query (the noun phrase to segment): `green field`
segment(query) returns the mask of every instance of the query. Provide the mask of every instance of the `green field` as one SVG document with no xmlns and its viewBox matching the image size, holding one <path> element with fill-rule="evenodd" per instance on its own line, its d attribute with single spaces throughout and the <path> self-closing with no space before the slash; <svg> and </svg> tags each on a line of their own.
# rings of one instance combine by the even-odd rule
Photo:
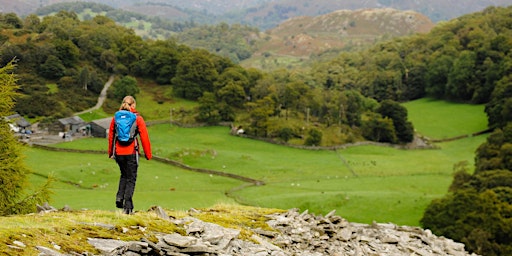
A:
<svg viewBox="0 0 512 256">
<path fill-rule="evenodd" d="M 426 98 L 408 102 L 403 104 L 408 110 L 408 117 L 418 132 L 432 139 L 443 139 L 470 134 L 476 132 L 482 131 L 487 129 L 487 120 L 484 111 L 484 105 L 476 105 L 460 104 Z"/>
<path fill-rule="evenodd" d="M 425 208 L 432 199 L 444 196 L 452 179 L 453 165 L 461 161 L 466 161 L 472 166 L 476 147 L 485 141 L 486 135 L 437 144 L 440 149 L 402 150 L 379 146 L 359 146 L 336 151 L 296 149 L 230 135 L 228 127 L 181 128 L 167 124 L 148 127 L 155 155 L 176 160 L 191 166 L 232 173 L 264 181 L 266 185 L 243 187 L 246 183 L 236 180 L 183 170 L 154 161 L 141 160 L 135 196 L 135 210 L 145 210 L 154 204 L 171 209 L 182 209 L 206 207 L 219 203 L 236 203 L 284 209 L 297 208 L 319 214 L 325 214 L 335 209 L 338 214 L 350 221 L 368 223 L 375 221 L 417 226 Z M 30 148 L 27 152 L 26 162 L 34 172 L 43 175 L 51 173 L 63 181 L 69 181 L 73 184 L 61 183 L 56 184 L 53 205 L 58 208 L 68 205 L 73 208 L 81 208 L 114 210 L 114 200 L 119 172 L 116 164 L 105 155 L 60 153 Z M 453 105 L 442 101 L 420 100 L 406 104 L 410 117 L 418 131 L 434 138 L 442 138 L 479 131 L 482 127 L 478 125 L 470 126 L 467 121 L 482 123 L 485 119 L 482 106 L 478 106 L 482 111 L 475 111 L 475 106 L 460 104 Z M 107 140 L 95 138 L 57 144 L 58 147 L 105 150 Z M 439 121 L 437 126 L 418 120 L 423 114 Z M 468 113 L 466 122 L 452 120 L 465 115 L 453 115 L 451 111 Z M 452 110 L 447 112 L 438 110 L 444 103 Z M 38 183 L 43 182 L 41 177 L 34 175 L 32 180 Z M 445 128 L 442 124 L 450 124 L 450 129 Z M 228 192 L 234 197 L 227 197 Z"/>
</svg>

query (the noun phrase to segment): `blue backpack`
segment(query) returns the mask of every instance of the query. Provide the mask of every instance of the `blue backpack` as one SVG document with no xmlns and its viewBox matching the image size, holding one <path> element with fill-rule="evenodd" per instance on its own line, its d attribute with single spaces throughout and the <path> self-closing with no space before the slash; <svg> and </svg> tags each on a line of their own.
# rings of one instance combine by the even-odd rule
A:
<svg viewBox="0 0 512 256">
<path fill-rule="evenodd" d="M 130 145 L 133 141 L 137 133 L 137 129 L 136 122 L 137 115 L 129 111 L 125 110 L 120 110 L 115 113 L 114 117 L 115 125 L 115 129 L 117 141 L 122 145 Z"/>
</svg>

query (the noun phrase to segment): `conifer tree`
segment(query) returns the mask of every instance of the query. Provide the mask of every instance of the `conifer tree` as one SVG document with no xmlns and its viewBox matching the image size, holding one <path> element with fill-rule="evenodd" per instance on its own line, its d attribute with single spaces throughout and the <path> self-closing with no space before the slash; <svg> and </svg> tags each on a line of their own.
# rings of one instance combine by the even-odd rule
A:
<svg viewBox="0 0 512 256">
<path fill-rule="evenodd" d="M 0 68 L 0 215 L 7 215 L 34 212 L 36 208 L 36 204 L 44 202 L 49 198 L 50 178 L 41 188 L 34 192 L 27 193 L 28 186 L 27 179 L 30 171 L 24 164 L 22 156 L 22 146 L 16 139 L 10 128 L 8 121 L 4 117 L 10 115 L 14 106 L 17 86 L 15 77 L 12 71 L 15 65 L 11 62 L 5 66 Z"/>
</svg>

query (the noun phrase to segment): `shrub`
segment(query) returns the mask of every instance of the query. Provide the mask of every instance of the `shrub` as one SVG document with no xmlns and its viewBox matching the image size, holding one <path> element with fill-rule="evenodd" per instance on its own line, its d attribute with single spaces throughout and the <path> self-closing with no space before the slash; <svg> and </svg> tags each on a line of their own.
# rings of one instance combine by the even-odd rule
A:
<svg viewBox="0 0 512 256">
<path fill-rule="evenodd" d="M 278 137 L 285 142 L 288 142 L 294 135 L 294 133 L 292 129 L 288 127 L 283 127 L 285 128 L 281 128 L 278 132 Z"/>
<path fill-rule="evenodd" d="M 312 129 L 308 131 L 308 136 L 305 141 L 305 145 L 308 146 L 320 146 L 323 134 L 322 133 L 322 132 L 316 129 Z"/>
</svg>

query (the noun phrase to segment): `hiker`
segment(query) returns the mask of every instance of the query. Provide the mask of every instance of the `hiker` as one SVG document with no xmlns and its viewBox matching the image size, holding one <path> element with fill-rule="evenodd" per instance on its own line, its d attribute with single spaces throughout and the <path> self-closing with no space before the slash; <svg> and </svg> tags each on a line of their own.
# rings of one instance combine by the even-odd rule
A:
<svg viewBox="0 0 512 256">
<path fill-rule="evenodd" d="M 120 169 L 121 175 L 120 177 L 118 191 L 116 195 L 116 208 L 123 208 L 123 213 L 128 214 L 132 214 L 134 208 L 132 199 L 134 192 L 137 177 L 137 173 L 140 150 L 139 143 L 136 135 L 140 136 L 141 142 L 145 157 L 149 161 L 152 157 L 151 147 L 147 128 L 144 120 L 136 110 L 136 103 L 134 97 L 130 96 L 126 96 L 123 100 L 119 110 L 112 119 L 110 126 L 108 138 L 109 143 L 108 154 L 110 158 L 115 159 Z M 136 125 L 136 129 L 132 130 L 130 135 L 132 140 L 125 142 L 121 139 L 125 135 L 121 129 L 122 124 L 116 121 L 120 114 L 133 118 L 131 122 Z"/>
</svg>

